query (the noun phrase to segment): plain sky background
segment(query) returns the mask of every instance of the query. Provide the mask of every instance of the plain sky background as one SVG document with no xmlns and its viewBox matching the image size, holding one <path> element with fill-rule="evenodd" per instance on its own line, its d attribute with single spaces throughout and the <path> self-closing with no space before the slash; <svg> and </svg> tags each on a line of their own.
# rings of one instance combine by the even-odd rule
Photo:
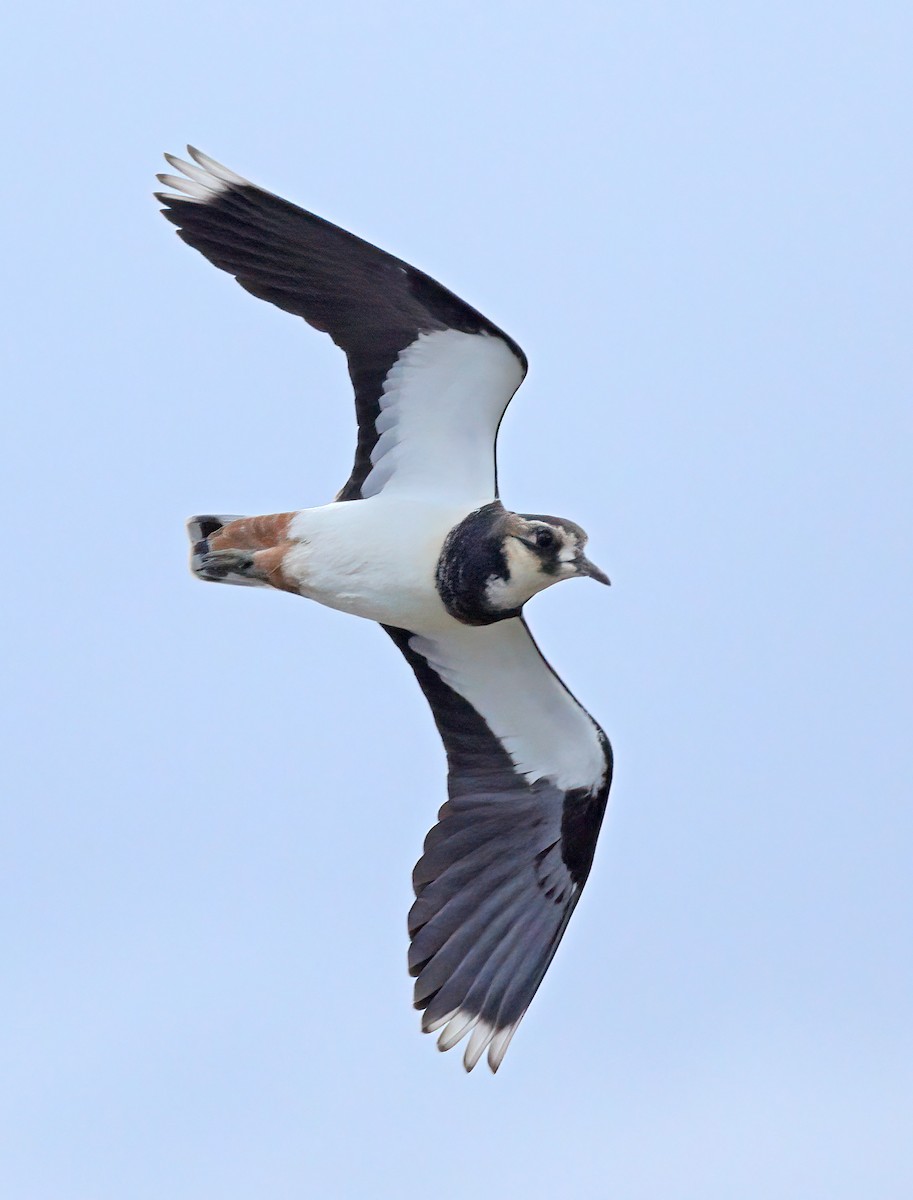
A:
<svg viewBox="0 0 913 1200">
<path fill-rule="evenodd" d="M 594 1197 L 630 1200 L 907 1200 L 913 1193 L 911 518 L 913 15 L 904 3 L 268 3 L 60 4 L 19 4 L 4 28 L 5 461 L 6 556 L 2 848 L 2 1194 L 14 1200 Z M 614 586 L 562 585 L 526 610 L 545 652 L 612 737 L 618 768 L 591 880 L 562 947 L 496 1079 L 420 1036 L 404 962 L 411 868 L 444 794 L 444 758 L 422 697 L 398 653 L 376 628 L 285 595 L 199 585 L 187 573 L 183 518 L 194 512 L 264 513 L 328 501 L 350 470 L 354 422 L 343 358 L 325 337 L 248 295 L 179 241 L 150 198 L 163 153 L 190 141 L 236 170 L 415 263 L 480 308 L 525 347 L 532 371 L 501 427 L 501 492 L 511 508 L 563 513 L 583 524 Z"/>
</svg>

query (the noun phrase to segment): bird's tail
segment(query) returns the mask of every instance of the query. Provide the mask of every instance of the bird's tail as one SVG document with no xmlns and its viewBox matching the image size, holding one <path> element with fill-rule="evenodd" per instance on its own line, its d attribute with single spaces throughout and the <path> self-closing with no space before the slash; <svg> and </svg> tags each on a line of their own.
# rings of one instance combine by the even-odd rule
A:
<svg viewBox="0 0 913 1200">
<path fill-rule="evenodd" d="M 186 525 L 187 532 L 191 543 L 195 545 L 200 542 L 207 540 L 233 521 L 244 519 L 235 515 L 198 515 L 187 520 Z"/>
<path fill-rule="evenodd" d="M 225 527 L 235 522 L 245 520 L 238 515 L 198 515 L 190 518 L 186 523 L 187 532 L 192 546 L 190 563 L 191 571 L 197 578 L 245 586 L 264 586 L 264 581 L 252 578 L 238 570 L 226 569 L 229 565 L 228 561 L 222 562 L 213 556 L 213 551 L 219 548 L 219 542 L 225 540 L 217 537 Z M 217 563 L 219 569 L 212 570 Z"/>
<path fill-rule="evenodd" d="M 193 574 L 204 580 L 229 583 L 244 586 L 272 586 L 297 592 L 297 586 L 286 578 L 282 569 L 282 560 L 289 545 L 287 535 L 293 512 L 255 517 L 216 515 L 194 516 L 187 521 L 187 530 L 192 546 L 190 563 Z"/>
</svg>

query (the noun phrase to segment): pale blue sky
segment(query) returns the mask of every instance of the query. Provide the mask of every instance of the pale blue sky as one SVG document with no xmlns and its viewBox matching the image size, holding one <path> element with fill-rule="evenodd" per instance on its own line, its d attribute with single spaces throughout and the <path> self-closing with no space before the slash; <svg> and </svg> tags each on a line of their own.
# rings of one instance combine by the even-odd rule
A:
<svg viewBox="0 0 913 1200">
<path fill-rule="evenodd" d="M 911 777 L 911 187 L 913 14 L 901 3 L 664 3 L 212 4 L 166 0 L 155 5 L 29 3 L 6 25 L 4 218 L 9 374 L 4 507 L 9 523 L 3 831 L 3 1194 L 21 1200 L 249 1200 L 593 1196 L 635 1200 L 906 1200 L 913 1192 Z M 194 511 L 267 512 L 327 501 L 349 472 L 354 424 L 343 360 L 327 339 L 248 295 L 178 241 L 149 198 L 163 153 L 190 142 L 242 173 L 414 262 L 486 312 L 525 347 L 532 369 L 501 430 L 501 489 L 509 506 L 577 519 L 614 587 L 562 586 L 533 601 L 527 615 L 545 651 L 612 736 L 618 766 L 611 808 L 589 885 L 560 952 L 496 1079 L 420 1037 L 404 963 L 410 871 L 444 792 L 443 756 L 421 695 L 396 651 L 373 627 L 282 595 L 196 584 L 186 570 L 183 518 Z"/>
</svg>

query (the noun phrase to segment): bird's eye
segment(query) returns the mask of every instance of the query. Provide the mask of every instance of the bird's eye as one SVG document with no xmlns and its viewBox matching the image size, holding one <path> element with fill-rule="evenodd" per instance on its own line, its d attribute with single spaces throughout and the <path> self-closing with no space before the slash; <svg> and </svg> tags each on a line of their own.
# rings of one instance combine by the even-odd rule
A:
<svg viewBox="0 0 913 1200">
<path fill-rule="evenodd" d="M 555 541 L 555 534 L 549 529 L 542 528 L 536 531 L 535 540 L 537 547 L 544 549 L 554 546 Z"/>
</svg>

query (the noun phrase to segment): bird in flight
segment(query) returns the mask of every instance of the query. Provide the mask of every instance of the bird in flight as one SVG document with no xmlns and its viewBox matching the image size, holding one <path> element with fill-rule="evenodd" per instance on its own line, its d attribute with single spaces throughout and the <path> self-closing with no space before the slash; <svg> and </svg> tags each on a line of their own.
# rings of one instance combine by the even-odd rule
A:
<svg viewBox="0 0 913 1200">
<path fill-rule="evenodd" d="M 258 518 L 203 514 L 188 521 L 192 572 L 202 580 L 282 589 L 379 623 L 405 657 L 429 704 L 448 758 L 448 795 L 413 873 L 415 901 L 408 916 L 409 966 L 424 1032 L 439 1031 L 438 1046 L 447 1051 L 468 1035 L 463 1064 L 470 1071 L 484 1054 L 495 1072 L 550 963 L 589 874 L 611 782 L 612 752 L 605 734 L 544 660 L 521 615 L 530 597 L 559 581 L 583 575 L 607 584 L 609 579 L 585 556 L 586 533 L 569 519 L 507 511 L 498 497 L 495 438 L 505 409 L 525 376 L 528 361 L 516 343 L 477 311 L 416 268 L 246 180 L 190 146 L 190 161 L 164 156 L 179 174 L 157 176 L 170 191 L 155 193 L 180 237 L 251 292 L 328 334 L 346 354 L 359 429 L 352 473 L 332 503 Z"/>
</svg>

